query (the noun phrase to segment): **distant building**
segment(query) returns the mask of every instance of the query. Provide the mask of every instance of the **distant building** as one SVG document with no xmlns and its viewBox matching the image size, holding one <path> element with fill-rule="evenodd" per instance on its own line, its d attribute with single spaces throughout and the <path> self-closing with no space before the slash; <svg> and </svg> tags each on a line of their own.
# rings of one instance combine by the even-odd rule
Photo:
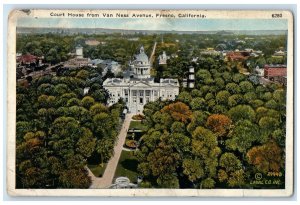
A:
<svg viewBox="0 0 300 205">
<path fill-rule="evenodd" d="M 250 53 L 246 51 L 240 51 L 236 50 L 236 51 L 227 52 L 226 55 L 228 60 L 237 61 L 242 61 L 248 59 L 248 58 L 250 55 Z"/>
<path fill-rule="evenodd" d="M 154 82 L 154 78 L 150 77 L 150 63 L 148 57 L 145 53 L 142 46 L 139 54 L 135 56 L 135 60 L 130 64 L 130 69 L 123 78 L 110 78 L 106 79 L 103 83 L 103 87 L 109 92 L 109 105 L 116 103 L 120 99 L 124 100 L 128 108 L 129 112 L 133 113 L 137 113 L 142 112 L 145 104 L 156 100 L 160 98 L 162 100 L 174 100 L 179 93 L 179 83 L 177 79 L 160 79 L 159 83 Z"/>
<path fill-rule="evenodd" d="M 100 42 L 94 39 L 89 39 L 85 41 L 85 44 L 91 46 L 96 46 L 100 44 Z"/>
<path fill-rule="evenodd" d="M 86 58 L 74 58 L 72 59 L 71 59 L 65 62 L 64 65 L 65 68 L 75 69 L 78 68 L 88 66 L 90 65 L 90 59 Z"/>
<path fill-rule="evenodd" d="M 121 69 L 121 65 L 117 62 L 109 59 L 105 60 L 99 59 L 94 59 L 90 61 L 90 65 L 93 67 L 95 67 L 99 66 L 103 69 L 102 74 L 103 76 L 106 75 L 107 72 L 110 71 L 116 75 L 117 74 L 122 71 Z"/>
<path fill-rule="evenodd" d="M 37 64 L 39 60 L 39 57 L 29 54 L 24 54 L 26 55 L 22 55 L 17 57 L 17 61 L 19 64 L 28 65 L 33 64 Z"/>
<path fill-rule="evenodd" d="M 275 81 L 279 81 L 277 80 L 282 77 L 286 77 L 287 75 L 287 69 L 286 65 L 280 65 L 276 64 L 278 65 L 265 65 L 264 70 L 264 78 Z"/>
<path fill-rule="evenodd" d="M 75 51 L 76 55 L 76 58 L 83 58 L 83 47 L 79 45 L 77 46 L 76 47 L 76 53 Z"/>
<path fill-rule="evenodd" d="M 285 56 L 286 56 L 286 52 L 280 50 L 278 51 L 277 51 L 271 56 L 277 58 L 281 58 Z"/>
<path fill-rule="evenodd" d="M 194 67 L 192 66 L 189 67 L 188 78 L 184 78 L 182 84 L 183 87 L 185 88 L 189 87 L 187 88 L 194 88 L 195 86 L 195 82 Z"/>
<path fill-rule="evenodd" d="M 255 69 L 255 71 L 259 77 L 263 77 L 264 75 L 264 68 L 260 68 L 258 65 Z"/>
<path fill-rule="evenodd" d="M 83 55 L 83 47 L 79 45 L 75 47 L 75 57 L 73 53 L 73 58 L 69 59 L 68 61 L 64 62 L 64 66 L 65 68 L 74 69 L 87 66 L 91 66 L 89 58 L 84 58 Z"/>
<path fill-rule="evenodd" d="M 220 51 L 216 51 L 214 48 L 207 48 L 207 49 L 200 52 L 201 55 L 218 56 L 222 54 L 221 53 Z"/>
<path fill-rule="evenodd" d="M 190 88 L 194 88 L 195 86 L 195 82 L 194 67 L 192 66 L 189 67 L 189 71 L 188 86 Z"/>
<path fill-rule="evenodd" d="M 159 55 L 159 59 L 158 57 L 159 61 L 159 65 L 166 65 L 167 64 L 167 60 L 170 58 L 167 56 L 165 51 L 163 51 L 163 54 Z"/>
</svg>

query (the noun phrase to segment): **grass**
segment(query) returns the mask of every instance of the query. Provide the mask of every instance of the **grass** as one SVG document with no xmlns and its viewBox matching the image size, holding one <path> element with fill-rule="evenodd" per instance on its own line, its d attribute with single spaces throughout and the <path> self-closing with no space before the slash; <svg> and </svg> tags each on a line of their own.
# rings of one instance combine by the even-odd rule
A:
<svg viewBox="0 0 300 205">
<path fill-rule="evenodd" d="M 101 165 L 97 165 L 89 164 L 87 165 L 88 167 L 96 177 L 102 177 L 103 174 L 105 170 L 107 164 L 105 163 L 103 167 L 99 166 Z"/>
<path fill-rule="evenodd" d="M 133 129 L 133 128 L 137 130 L 147 131 L 145 130 L 147 130 L 147 126 L 145 125 L 140 121 L 131 121 L 129 128 L 129 129 Z"/>
<path fill-rule="evenodd" d="M 137 171 L 138 161 L 136 157 L 134 156 L 134 152 L 126 151 L 122 151 L 118 164 L 114 178 L 121 177 L 121 176 L 126 177 L 128 177 L 132 183 L 136 183 L 138 174 Z"/>
</svg>

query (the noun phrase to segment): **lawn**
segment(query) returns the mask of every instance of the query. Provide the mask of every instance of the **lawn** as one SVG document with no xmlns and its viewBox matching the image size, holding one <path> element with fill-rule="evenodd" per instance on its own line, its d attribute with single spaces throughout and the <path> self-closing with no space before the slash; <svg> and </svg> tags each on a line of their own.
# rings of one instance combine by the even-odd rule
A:
<svg viewBox="0 0 300 205">
<path fill-rule="evenodd" d="M 102 177 L 103 174 L 105 170 L 107 164 L 105 163 L 103 167 L 99 166 L 101 165 L 97 165 L 89 164 L 87 165 L 88 167 L 96 177 Z"/>
<path fill-rule="evenodd" d="M 122 151 L 118 164 L 114 178 L 121 177 L 119 176 L 128 177 L 132 183 L 136 183 L 138 174 L 137 171 L 138 161 L 136 157 L 134 156 L 134 152 L 126 151 Z"/>
<path fill-rule="evenodd" d="M 145 131 L 147 130 L 147 126 L 140 121 L 131 121 L 129 128 L 130 129 L 140 130 Z"/>
</svg>

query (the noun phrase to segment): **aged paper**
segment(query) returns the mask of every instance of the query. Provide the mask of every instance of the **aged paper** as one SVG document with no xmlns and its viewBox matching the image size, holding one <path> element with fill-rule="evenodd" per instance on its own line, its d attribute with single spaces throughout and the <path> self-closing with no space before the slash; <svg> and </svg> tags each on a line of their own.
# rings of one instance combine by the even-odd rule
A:
<svg viewBox="0 0 300 205">
<path fill-rule="evenodd" d="M 8 39 L 7 148 L 7 192 L 13 196 L 186 196 L 287 197 L 293 195 L 293 14 L 288 11 L 175 10 L 33 10 L 13 10 L 9 17 Z"/>
</svg>

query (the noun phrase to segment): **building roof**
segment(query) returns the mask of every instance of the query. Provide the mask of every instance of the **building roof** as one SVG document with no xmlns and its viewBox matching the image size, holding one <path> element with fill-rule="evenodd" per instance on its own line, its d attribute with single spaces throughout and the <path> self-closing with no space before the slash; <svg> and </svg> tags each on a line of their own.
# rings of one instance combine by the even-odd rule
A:
<svg viewBox="0 0 300 205">
<path fill-rule="evenodd" d="M 147 84 L 149 86 L 165 86 L 169 85 L 174 86 L 179 86 L 179 83 L 177 79 L 161 79 L 159 84 L 154 82 L 154 78 L 138 79 L 140 78 L 130 78 L 129 81 L 125 79 L 115 78 L 107 78 L 103 83 L 104 86 L 132 86 L 141 83 Z"/>
<path fill-rule="evenodd" d="M 148 64 L 149 60 L 148 57 L 145 53 L 144 51 L 144 47 L 142 46 L 140 49 L 140 53 L 134 57 L 137 59 L 134 61 L 141 62 L 147 62 Z"/>
<path fill-rule="evenodd" d="M 271 64 L 268 65 L 267 63 L 264 67 L 267 68 L 287 68 L 287 66 L 286 65 L 276 64 L 275 65 Z"/>
<path fill-rule="evenodd" d="M 38 57 L 30 54 L 26 54 L 24 55 L 23 55 L 17 58 L 19 59 L 16 59 L 20 62 L 27 63 L 32 63 L 37 62 L 35 61 L 39 58 Z"/>
</svg>

